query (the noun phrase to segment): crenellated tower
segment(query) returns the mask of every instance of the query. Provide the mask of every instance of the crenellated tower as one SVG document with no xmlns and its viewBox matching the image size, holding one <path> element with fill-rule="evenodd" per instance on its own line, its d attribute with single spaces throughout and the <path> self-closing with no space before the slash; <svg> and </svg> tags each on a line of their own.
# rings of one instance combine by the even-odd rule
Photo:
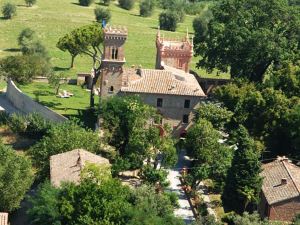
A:
<svg viewBox="0 0 300 225">
<path fill-rule="evenodd" d="M 112 26 L 108 26 L 103 29 L 104 37 L 104 50 L 102 58 L 101 68 L 102 76 L 101 74 L 100 92 L 101 96 L 105 96 L 116 93 L 121 88 L 122 84 L 122 80 L 123 66 L 125 63 L 124 45 L 127 39 L 128 33 L 127 28 L 122 26 L 118 26 L 114 27 Z"/>
<path fill-rule="evenodd" d="M 189 67 L 193 54 L 193 39 L 189 38 L 188 30 L 185 37 L 181 39 L 164 38 L 164 36 L 161 36 L 159 28 L 158 30 L 156 40 L 157 55 L 156 56 L 156 69 L 161 69 L 162 67 L 162 62 L 166 65 L 179 69 L 180 69 L 188 73 L 190 68 Z"/>
</svg>

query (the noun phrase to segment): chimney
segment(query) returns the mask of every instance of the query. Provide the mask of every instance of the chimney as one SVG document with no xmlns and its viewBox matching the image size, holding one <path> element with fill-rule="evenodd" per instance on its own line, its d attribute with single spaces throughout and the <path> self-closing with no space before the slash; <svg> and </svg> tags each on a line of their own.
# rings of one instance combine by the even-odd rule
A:
<svg viewBox="0 0 300 225">
<path fill-rule="evenodd" d="M 281 181 L 281 185 L 283 185 L 287 184 L 287 179 L 286 178 L 282 178 Z"/>
</svg>

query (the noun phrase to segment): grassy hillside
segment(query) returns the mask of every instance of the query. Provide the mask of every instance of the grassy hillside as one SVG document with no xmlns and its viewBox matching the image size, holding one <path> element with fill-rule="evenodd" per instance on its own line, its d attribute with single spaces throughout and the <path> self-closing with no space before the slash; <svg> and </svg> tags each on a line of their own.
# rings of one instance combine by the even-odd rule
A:
<svg viewBox="0 0 300 225">
<path fill-rule="evenodd" d="M 36 31 L 41 41 L 47 48 L 52 59 L 52 63 L 55 70 L 67 70 L 70 64 L 70 57 L 68 53 L 65 53 L 56 48 L 56 44 L 59 38 L 73 29 L 94 22 L 94 9 L 98 4 L 94 4 L 89 7 L 83 7 L 78 5 L 76 0 L 37 0 L 37 4 L 32 7 L 26 7 L 23 0 L 9 0 L 17 5 L 17 16 L 11 20 L 6 20 L 0 19 L 0 57 L 18 53 L 17 37 L 21 30 L 28 27 Z M 145 68 L 154 68 L 156 50 L 155 47 L 155 38 L 157 30 L 159 10 L 157 9 L 152 17 L 148 18 L 139 17 L 138 2 L 133 10 L 129 11 L 122 9 L 117 5 L 117 1 L 113 1 L 109 7 L 112 13 L 112 19 L 110 23 L 114 25 L 122 25 L 127 27 L 129 32 L 128 40 L 125 47 L 125 51 L 127 63 L 126 66 L 137 65 L 141 65 Z M 78 56 L 75 61 L 75 68 L 67 71 L 70 76 L 75 77 L 77 72 L 88 72 L 91 68 L 91 60 L 85 56 Z M 192 33 L 192 22 L 194 17 L 190 16 L 186 16 L 185 23 L 180 23 L 176 32 L 164 32 L 166 37 L 181 37 L 185 36 L 187 28 Z M 198 70 L 201 76 L 213 77 L 215 74 L 209 75 L 203 70 Z M 0 0 L 1 7 L 8 0 Z M 193 59 L 193 67 L 195 67 L 196 59 Z"/>
</svg>

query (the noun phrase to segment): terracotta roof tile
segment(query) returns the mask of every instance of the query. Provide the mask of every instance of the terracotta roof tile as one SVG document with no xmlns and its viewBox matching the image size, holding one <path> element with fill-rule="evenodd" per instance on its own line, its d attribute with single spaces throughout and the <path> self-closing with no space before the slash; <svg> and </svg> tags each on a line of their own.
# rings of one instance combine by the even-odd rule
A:
<svg viewBox="0 0 300 225">
<path fill-rule="evenodd" d="M 124 85 L 121 89 L 122 92 L 141 93 L 166 94 L 173 95 L 197 96 L 206 97 L 202 89 L 193 75 L 185 72 L 174 69 L 172 70 L 163 70 L 145 69 L 141 69 L 141 75 L 132 75 L 134 74 L 129 75 L 123 74 L 128 76 L 126 85 Z"/>
<path fill-rule="evenodd" d="M 76 149 L 71 151 L 51 156 L 50 159 L 50 177 L 51 183 L 55 186 L 60 186 L 61 182 L 67 182 L 65 181 L 71 182 L 78 183 L 80 179 L 80 174 L 86 162 L 98 164 L 109 164 L 108 159 L 101 157 L 82 149 Z"/>
<path fill-rule="evenodd" d="M 279 202 L 299 196 L 300 196 L 300 168 L 290 162 L 285 158 L 278 158 L 278 159 L 270 163 L 265 164 L 262 166 L 263 168 L 261 175 L 264 178 L 263 183 L 262 190 L 269 204 L 273 204 Z M 282 179 L 286 179 L 286 184 L 282 184 Z"/>
</svg>

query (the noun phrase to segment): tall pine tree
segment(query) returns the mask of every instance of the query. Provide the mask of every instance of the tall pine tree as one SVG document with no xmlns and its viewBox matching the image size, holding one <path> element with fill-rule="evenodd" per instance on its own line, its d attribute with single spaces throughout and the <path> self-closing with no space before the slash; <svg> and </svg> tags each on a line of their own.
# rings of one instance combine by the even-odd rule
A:
<svg viewBox="0 0 300 225">
<path fill-rule="evenodd" d="M 261 164 L 259 160 L 260 154 L 256 147 L 254 140 L 249 136 L 248 132 L 245 127 L 241 126 L 237 129 L 235 137 L 236 137 L 237 149 L 234 154 L 232 165 L 228 172 L 224 189 L 222 196 L 223 205 L 226 211 L 233 211 L 237 213 L 241 214 L 245 211 L 252 212 L 258 202 L 259 198 L 259 194 L 261 189 L 262 183 L 262 179 L 259 175 L 261 171 Z"/>
</svg>

